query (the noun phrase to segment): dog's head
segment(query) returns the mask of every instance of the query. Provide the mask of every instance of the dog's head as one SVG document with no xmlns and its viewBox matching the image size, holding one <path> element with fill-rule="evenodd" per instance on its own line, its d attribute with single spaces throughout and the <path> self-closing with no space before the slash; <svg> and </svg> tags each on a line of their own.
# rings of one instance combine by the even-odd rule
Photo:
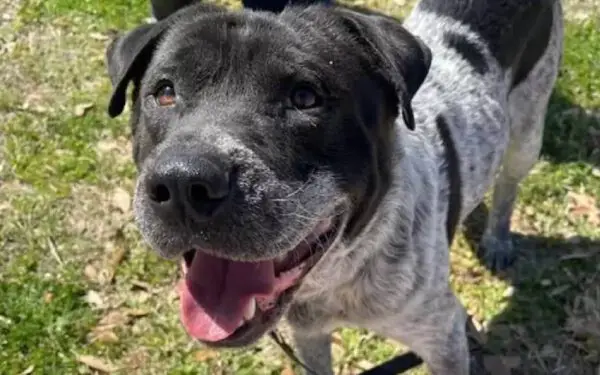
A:
<svg viewBox="0 0 600 375">
<path fill-rule="evenodd" d="M 194 338 L 219 346 L 241 346 L 255 341 L 275 324 L 292 300 L 302 278 L 326 251 L 335 251 L 336 244 L 352 242 L 370 221 L 391 181 L 391 155 L 398 129 L 395 122 L 403 122 L 408 129 L 415 128 L 410 102 L 428 72 L 431 52 L 396 21 L 385 16 L 360 13 L 346 8 L 317 6 L 285 9 L 280 15 L 250 11 L 235 13 L 200 3 L 184 9 L 154 24 L 141 26 L 113 42 L 107 50 L 108 69 L 115 89 L 109 104 L 110 116 L 117 116 L 124 110 L 128 84 L 132 83 L 134 158 L 139 171 L 134 205 L 137 221 L 145 239 L 164 257 L 182 257 L 185 279 L 180 285 L 182 322 Z"/>
</svg>

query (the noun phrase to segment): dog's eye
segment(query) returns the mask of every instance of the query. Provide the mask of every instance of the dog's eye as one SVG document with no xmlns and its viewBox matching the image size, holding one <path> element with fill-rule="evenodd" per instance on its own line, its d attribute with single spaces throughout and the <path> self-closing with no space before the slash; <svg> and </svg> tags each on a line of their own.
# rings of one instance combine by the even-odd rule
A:
<svg viewBox="0 0 600 375">
<path fill-rule="evenodd" d="M 175 105 L 176 99 L 176 95 L 175 90 L 173 86 L 170 82 L 166 82 L 159 86 L 155 94 L 155 98 L 158 105 L 162 107 L 166 107 Z"/>
<path fill-rule="evenodd" d="M 310 87 L 304 85 L 297 87 L 291 92 L 290 99 L 292 106 L 300 110 L 313 108 L 321 105 L 322 100 L 316 92 Z"/>
</svg>

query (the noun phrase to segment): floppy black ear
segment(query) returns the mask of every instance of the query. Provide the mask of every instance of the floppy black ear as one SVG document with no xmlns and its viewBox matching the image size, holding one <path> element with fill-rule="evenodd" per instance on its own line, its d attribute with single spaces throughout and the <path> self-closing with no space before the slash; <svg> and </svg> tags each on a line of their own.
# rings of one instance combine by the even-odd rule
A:
<svg viewBox="0 0 600 375">
<path fill-rule="evenodd" d="M 159 21 L 165 19 L 179 10 L 192 4 L 196 2 L 196 0 L 151 0 L 152 15 Z"/>
<path fill-rule="evenodd" d="M 391 17 L 366 11 L 358 11 L 339 7 L 336 11 L 340 12 L 345 25 L 372 54 L 376 55 L 377 64 L 375 68 L 393 86 L 398 95 L 402 109 L 402 113 L 406 126 L 413 131 L 415 126 L 414 118 L 410 102 L 417 91 L 422 84 L 429 70 L 432 58 L 430 49 L 418 38 L 404 28 L 399 21 Z"/>
<path fill-rule="evenodd" d="M 106 53 L 106 62 L 108 71 L 113 87 L 113 92 L 109 103 L 108 112 L 111 117 L 115 117 L 122 113 L 126 102 L 127 89 L 130 81 L 139 82 L 151 59 L 158 39 L 166 29 L 168 24 L 165 20 L 157 23 L 143 25 L 114 40 L 108 47 Z"/>
<path fill-rule="evenodd" d="M 162 19 L 158 22 L 140 26 L 113 41 L 108 47 L 106 53 L 106 62 L 108 71 L 113 87 L 113 92 L 109 104 L 108 112 L 111 117 L 115 117 L 122 113 L 126 100 L 127 88 L 130 82 L 139 83 L 152 57 L 158 41 L 165 31 L 179 19 L 189 12 L 200 13 L 218 12 L 224 10 L 220 7 L 209 4 L 196 3 L 190 5 L 194 1 L 178 1 L 180 8 L 173 7 L 170 11 L 175 13 L 161 15 Z"/>
</svg>

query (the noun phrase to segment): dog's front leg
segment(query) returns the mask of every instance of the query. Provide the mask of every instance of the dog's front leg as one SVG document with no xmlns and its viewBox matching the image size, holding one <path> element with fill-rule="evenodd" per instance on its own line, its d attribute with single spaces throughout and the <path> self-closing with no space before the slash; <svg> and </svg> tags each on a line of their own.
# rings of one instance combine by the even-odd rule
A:
<svg viewBox="0 0 600 375">
<path fill-rule="evenodd" d="M 406 345 L 423 359 L 433 375 L 469 375 L 470 362 L 467 337 L 465 332 L 466 312 L 452 291 L 448 288 L 446 292 L 420 297 L 422 302 L 419 307 L 414 308 L 410 313 L 386 319 L 384 326 L 374 327 L 372 328 L 380 334 L 396 340 Z"/>
<path fill-rule="evenodd" d="M 331 347 L 331 333 L 335 326 L 332 320 L 332 316 L 322 301 L 312 302 L 297 303 L 292 304 L 287 314 L 287 319 L 298 358 L 303 364 L 313 372 L 303 371 L 307 375 L 333 375 Z"/>
<path fill-rule="evenodd" d="M 293 338 L 299 359 L 311 370 L 316 374 L 311 374 L 305 371 L 305 375 L 333 375 L 331 349 L 331 335 L 327 334 L 320 334 L 313 336 L 308 336 L 297 330 L 293 330 Z"/>
</svg>

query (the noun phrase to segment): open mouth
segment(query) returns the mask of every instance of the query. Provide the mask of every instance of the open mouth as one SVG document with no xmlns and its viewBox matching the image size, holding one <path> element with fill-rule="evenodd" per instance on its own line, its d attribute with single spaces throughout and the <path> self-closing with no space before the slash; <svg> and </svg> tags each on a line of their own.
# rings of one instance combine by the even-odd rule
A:
<svg viewBox="0 0 600 375">
<path fill-rule="evenodd" d="M 235 340 L 249 331 L 255 331 L 262 327 L 266 330 L 281 316 L 283 308 L 291 301 L 292 294 L 297 290 L 302 279 L 318 261 L 333 242 L 337 234 L 337 226 L 331 218 L 320 222 L 311 233 L 290 251 L 273 259 L 254 262 L 235 261 L 210 255 L 200 250 L 192 250 L 185 253 L 182 262 L 184 276 L 179 285 L 181 321 L 189 335 L 203 342 L 216 343 Z"/>
</svg>

